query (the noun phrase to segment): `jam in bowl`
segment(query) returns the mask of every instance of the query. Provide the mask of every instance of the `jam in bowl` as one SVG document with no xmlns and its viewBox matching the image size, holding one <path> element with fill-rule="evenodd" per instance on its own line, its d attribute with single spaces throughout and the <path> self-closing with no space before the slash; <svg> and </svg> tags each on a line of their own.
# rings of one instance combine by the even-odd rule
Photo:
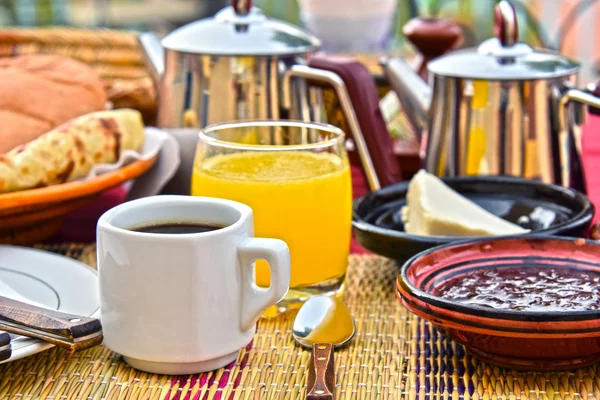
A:
<svg viewBox="0 0 600 400">
<path fill-rule="evenodd" d="M 510 265 L 475 269 L 444 282 L 440 285 L 435 287 L 434 293 L 444 299 L 463 304 L 468 304 L 495 309 L 502 309 L 520 311 L 538 311 L 543 312 L 600 310 L 600 274 L 575 268 L 563 267 L 530 267 L 514 266 Z"/>
<path fill-rule="evenodd" d="M 585 366 L 600 361 L 600 243 L 573 238 L 552 238 L 545 236 L 514 236 L 491 239 L 479 239 L 459 242 L 433 248 L 414 256 L 403 265 L 397 281 L 398 294 L 405 307 L 418 316 L 427 320 L 444 335 L 464 345 L 473 356 L 495 365 L 523 370 L 562 370 Z"/>
</svg>

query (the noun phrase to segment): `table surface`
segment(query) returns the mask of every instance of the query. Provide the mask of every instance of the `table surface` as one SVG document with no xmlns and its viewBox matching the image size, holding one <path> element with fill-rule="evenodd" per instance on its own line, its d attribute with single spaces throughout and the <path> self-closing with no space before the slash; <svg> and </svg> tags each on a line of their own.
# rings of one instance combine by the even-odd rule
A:
<svg viewBox="0 0 600 400">
<path fill-rule="evenodd" d="M 489 365 L 470 356 L 463 347 L 440 335 L 426 322 L 416 317 L 399 304 L 394 288 L 399 268 L 393 261 L 374 255 L 351 255 L 349 261 L 344 299 L 355 319 L 357 332 L 349 346 L 335 350 L 336 395 L 338 400 L 403 399 L 591 399 L 600 398 L 600 369 L 597 365 L 572 371 L 539 373 L 514 371 Z M 0 399 L 69 399 L 196 400 L 280 399 L 301 400 L 305 398 L 306 367 L 309 362 L 310 352 L 294 344 L 291 330 L 294 316 L 293 311 L 276 318 L 259 320 L 253 341 L 239 353 L 238 359 L 223 369 L 199 375 L 181 376 L 153 375 L 134 370 L 125 364 L 120 356 L 101 346 L 71 355 L 58 348 L 0 366 Z M 77 258 L 91 266 L 95 266 L 95 247 L 63 244 L 46 249 Z"/>
</svg>

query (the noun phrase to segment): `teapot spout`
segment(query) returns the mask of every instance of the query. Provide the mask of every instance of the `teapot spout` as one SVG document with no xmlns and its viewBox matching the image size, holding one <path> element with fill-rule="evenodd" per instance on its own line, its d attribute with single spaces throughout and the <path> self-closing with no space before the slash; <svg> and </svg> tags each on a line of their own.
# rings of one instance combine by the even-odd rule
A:
<svg viewBox="0 0 600 400">
<path fill-rule="evenodd" d="M 164 50 L 158 37 L 153 33 L 142 33 L 138 35 L 138 42 L 144 54 L 146 64 L 150 71 L 150 74 L 157 88 L 164 74 L 165 66 Z"/>
<path fill-rule="evenodd" d="M 424 130 L 427 126 L 428 114 L 432 96 L 432 89 L 406 62 L 399 58 L 390 58 L 381 61 L 387 79 L 397 95 L 408 120 L 420 140 Z"/>
</svg>

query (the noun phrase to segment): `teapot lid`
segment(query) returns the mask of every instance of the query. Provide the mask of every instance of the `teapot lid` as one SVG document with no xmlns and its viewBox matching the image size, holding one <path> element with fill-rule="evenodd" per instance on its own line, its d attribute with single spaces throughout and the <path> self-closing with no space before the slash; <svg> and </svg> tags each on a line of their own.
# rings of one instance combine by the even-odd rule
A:
<svg viewBox="0 0 600 400">
<path fill-rule="evenodd" d="M 252 6 L 252 0 L 233 0 L 231 5 L 221 10 L 213 17 L 200 20 L 184 26 L 173 31 L 162 40 L 162 45 L 167 49 L 193 54 L 243 56 L 278 56 L 299 54 L 316 51 L 322 44 L 316 37 L 291 24 L 269 18 L 259 9 Z"/>
<path fill-rule="evenodd" d="M 580 64 L 557 53 L 545 50 L 537 50 L 526 44 L 517 42 L 518 30 L 516 12 L 511 4 L 504 0 L 496 6 L 494 18 L 494 29 L 496 37 L 486 40 L 475 49 L 467 49 L 451 52 L 428 63 L 428 70 L 432 73 L 437 75 L 457 78 L 491 80 L 524 80 L 551 79 L 570 75 L 577 72 Z"/>
</svg>

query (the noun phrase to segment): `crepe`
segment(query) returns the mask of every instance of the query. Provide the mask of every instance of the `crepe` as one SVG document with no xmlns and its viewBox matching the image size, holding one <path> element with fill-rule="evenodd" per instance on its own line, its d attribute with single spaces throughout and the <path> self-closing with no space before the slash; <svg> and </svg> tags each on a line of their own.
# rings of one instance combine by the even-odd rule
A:
<svg viewBox="0 0 600 400">
<path fill-rule="evenodd" d="M 72 181 L 87 175 L 93 166 L 100 163 L 113 163 L 118 160 L 122 151 L 129 149 L 139 151 L 144 143 L 144 124 L 140 112 L 130 109 L 120 109 L 116 110 L 95 112 L 74 119 L 44 134 L 31 142 L 16 147 L 0 157 L 0 193 L 36 188 Z"/>
</svg>

